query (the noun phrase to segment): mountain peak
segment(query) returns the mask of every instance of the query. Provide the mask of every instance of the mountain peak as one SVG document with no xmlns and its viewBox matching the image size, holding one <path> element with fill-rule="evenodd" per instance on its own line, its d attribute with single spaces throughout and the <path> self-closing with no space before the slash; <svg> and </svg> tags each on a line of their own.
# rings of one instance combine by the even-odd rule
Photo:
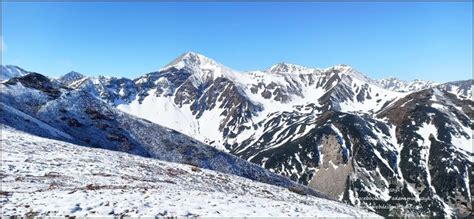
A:
<svg viewBox="0 0 474 219">
<path fill-rule="evenodd" d="M 267 68 L 266 72 L 275 73 L 294 73 L 298 74 L 305 73 L 312 73 L 317 69 L 310 68 L 300 65 L 293 64 L 285 62 L 281 62 L 271 66 L 268 70 Z"/>
<path fill-rule="evenodd" d="M 355 71 L 352 67 L 352 66 L 345 64 L 339 64 L 325 69 L 313 68 L 308 67 L 300 65 L 288 63 L 286 62 L 280 62 L 270 67 L 269 69 L 265 70 L 266 72 L 275 73 L 285 73 L 304 74 L 308 74 L 323 71 L 329 71 L 336 70 L 340 72 L 345 72 L 347 73 Z"/>
<path fill-rule="evenodd" d="M 378 80 L 377 81 L 377 82 L 382 88 L 394 91 L 403 92 L 411 92 L 420 90 L 428 88 L 439 84 L 432 81 L 426 80 L 422 80 L 416 79 L 411 81 L 407 81 L 396 78 L 397 77 L 390 76 L 390 77 Z"/>
<path fill-rule="evenodd" d="M 402 81 L 402 80 L 394 76 L 389 76 L 389 77 L 381 79 L 381 80 L 394 81 Z"/>
<path fill-rule="evenodd" d="M 83 77 L 85 76 L 80 73 L 75 71 L 71 71 L 69 72 L 62 76 L 62 77 L 69 76 L 83 76 Z"/>
<path fill-rule="evenodd" d="M 354 70 L 352 66 L 345 64 L 338 64 L 330 68 L 341 71 L 342 72 L 349 72 Z"/>
<path fill-rule="evenodd" d="M 167 71 L 172 69 L 183 70 L 191 74 L 191 80 L 194 86 L 198 86 L 204 82 L 220 77 L 225 77 L 233 80 L 238 77 L 240 73 L 221 64 L 201 54 L 193 52 L 186 52 L 164 67 L 159 70 L 162 71 Z"/>
<path fill-rule="evenodd" d="M 189 51 L 181 55 L 174 60 L 163 68 L 162 70 L 167 69 L 173 67 L 180 69 L 186 67 L 190 68 L 207 66 L 212 65 L 218 65 L 217 62 L 201 54 L 195 52 Z"/>
<path fill-rule="evenodd" d="M 73 71 L 70 72 L 62 76 L 58 79 L 59 81 L 66 85 L 69 85 L 75 82 L 84 78 L 85 76 L 80 73 Z"/>
<path fill-rule="evenodd" d="M 192 51 L 188 51 L 179 56 L 177 59 L 182 60 L 196 61 L 199 60 L 209 60 L 211 59 L 199 53 L 194 52 Z"/>
<path fill-rule="evenodd" d="M 205 56 L 201 54 L 193 51 L 188 51 L 184 53 L 183 52 L 182 56 Z"/>
</svg>

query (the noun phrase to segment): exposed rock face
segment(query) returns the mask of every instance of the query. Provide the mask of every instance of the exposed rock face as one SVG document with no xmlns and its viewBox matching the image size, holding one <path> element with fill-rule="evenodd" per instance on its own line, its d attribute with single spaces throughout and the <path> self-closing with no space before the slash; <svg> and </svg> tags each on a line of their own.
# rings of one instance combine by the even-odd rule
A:
<svg viewBox="0 0 474 219">
<path fill-rule="evenodd" d="M 473 210 L 470 204 L 471 197 L 468 187 L 472 163 L 468 160 L 472 153 L 472 142 L 473 116 L 472 111 L 474 104 L 473 100 L 462 100 L 448 92 L 438 88 L 434 88 L 411 94 L 405 98 L 399 100 L 378 115 L 386 118 L 397 126 L 397 138 L 402 146 L 400 168 L 404 179 L 416 189 L 419 196 L 425 198 L 424 204 L 434 212 L 445 204 L 451 206 L 454 211 L 461 215 L 465 216 Z M 439 199 L 445 203 L 437 203 Z"/>
<path fill-rule="evenodd" d="M 21 77 L 16 77 L 11 79 L 6 82 L 6 84 L 12 85 L 16 85 L 19 81 L 23 86 L 30 88 L 39 90 L 47 94 L 52 98 L 57 98 L 60 94 L 60 90 L 61 86 L 52 82 L 50 79 L 40 74 L 36 73 L 30 73 L 26 75 Z"/>
<path fill-rule="evenodd" d="M 346 189 L 347 180 L 351 175 L 353 171 L 353 167 L 351 162 L 347 162 L 347 152 L 344 152 L 345 148 L 338 142 L 337 136 L 333 135 L 328 136 L 324 136 L 321 142 L 321 147 L 320 152 L 323 156 L 322 155 L 321 163 L 319 168 L 314 174 L 310 182 L 309 181 L 309 186 L 318 190 L 334 198 L 339 199 Z"/>
</svg>

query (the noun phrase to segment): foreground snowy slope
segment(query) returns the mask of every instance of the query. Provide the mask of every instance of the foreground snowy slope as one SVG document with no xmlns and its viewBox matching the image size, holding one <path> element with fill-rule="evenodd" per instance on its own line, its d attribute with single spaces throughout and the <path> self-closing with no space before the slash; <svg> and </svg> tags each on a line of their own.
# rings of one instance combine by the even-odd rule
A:
<svg viewBox="0 0 474 219">
<path fill-rule="evenodd" d="M 313 216 L 376 217 L 376 215 L 333 201 L 298 194 L 298 190 L 293 190 L 256 182 L 240 177 L 220 173 L 191 166 L 155 160 L 120 152 L 83 147 L 69 143 L 38 137 L 18 131 L 2 125 L 2 190 L 0 201 L 2 208 L 2 215 L 22 215 L 37 216 L 52 215 L 99 216 L 107 215 L 186 216 Z"/>
</svg>

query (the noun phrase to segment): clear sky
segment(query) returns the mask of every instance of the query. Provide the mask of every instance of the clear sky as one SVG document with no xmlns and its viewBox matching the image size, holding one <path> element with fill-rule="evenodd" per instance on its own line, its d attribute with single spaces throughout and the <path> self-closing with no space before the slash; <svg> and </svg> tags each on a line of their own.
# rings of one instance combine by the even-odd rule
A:
<svg viewBox="0 0 474 219">
<path fill-rule="evenodd" d="M 250 70 L 265 69 L 274 64 L 283 61 L 313 67 L 327 67 L 337 64 L 348 64 L 375 79 L 391 76 L 395 76 L 405 80 L 411 80 L 416 78 L 434 80 L 440 82 L 472 78 L 472 3 L 317 3 L 133 3 L 129 2 L 103 3 L 2 3 L 2 64 L 11 64 L 52 76 L 57 76 L 73 70 L 89 75 L 123 76 L 133 78 L 158 69 L 186 51 L 195 51 L 237 70 Z"/>
</svg>

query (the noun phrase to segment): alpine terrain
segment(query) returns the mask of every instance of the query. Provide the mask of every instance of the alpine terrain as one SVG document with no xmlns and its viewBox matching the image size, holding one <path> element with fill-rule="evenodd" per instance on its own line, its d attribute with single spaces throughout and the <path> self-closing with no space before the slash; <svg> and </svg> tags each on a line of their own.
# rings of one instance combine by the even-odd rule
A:
<svg viewBox="0 0 474 219">
<path fill-rule="evenodd" d="M 8 144 L 1 153 L 8 166 L 2 165 L 2 174 L 8 176 L 2 181 L 9 186 L 2 203 L 10 212 L 26 210 L 21 207 L 14 207 L 12 203 L 44 203 L 46 199 L 31 200 L 13 187 L 13 177 L 19 177 L 21 183 L 30 184 L 49 173 L 41 170 L 60 172 L 61 168 L 38 165 L 30 167 L 39 171 L 31 175 L 24 169 L 12 168 L 27 168 L 29 159 L 42 163 L 58 164 L 72 172 L 93 160 L 83 179 L 71 173 L 58 175 L 58 181 L 49 178 L 36 186 L 38 196 L 53 198 L 47 188 L 57 182 L 63 190 L 55 198 L 76 197 L 80 200 L 88 196 L 98 197 L 118 193 L 122 186 L 137 185 L 120 195 L 132 201 L 140 191 L 149 194 L 150 202 L 159 202 L 165 195 L 155 195 L 144 190 L 145 184 L 158 191 L 170 187 L 168 179 L 189 190 L 199 187 L 188 199 L 193 199 L 206 190 L 202 184 L 209 181 L 213 190 L 205 196 L 212 202 L 224 192 L 232 190 L 238 198 L 231 203 L 236 206 L 254 192 L 264 202 L 264 207 L 286 206 L 278 215 L 297 215 L 286 207 L 296 203 L 304 203 L 297 209 L 304 215 L 329 211 L 337 215 L 365 215 L 363 211 L 354 211 L 349 207 L 338 204 L 329 209 L 321 208 L 321 204 L 333 199 L 386 216 L 468 216 L 472 214 L 473 164 L 472 136 L 474 125 L 472 90 L 473 80 L 440 83 L 419 80 L 408 82 L 392 78 L 378 80 L 372 79 L 348 65 L 338 65 L 327 68 L 313 68 L 287 63 L 278 63 L 265 70 L 242 72 L 227 67 L 200 54 L 187 52 L 159 70 L 134 79 L 100 76 L 91 78 L 74 71 L 56 79 L 12 66 L 2 67 L 1 101 L 2 109 L 0 120 L 7 131 L 2 140 Z M 98 177 L 104 184 L 97 185 L 88 180 L 100 169 L 112 169 L 110 160 L 121 158 L 113 164 L 125 166 L 124 172 L 102 171 Z M 47 150 L 66 154 L 55 161 L 53 157 L 28 157 L 20 150 L 29 151 Z M 208 215 L 229 214 L 217 208 L 190 211 L 190 213 Z M 160 175 L 168 169 L 182 173 L 177 179 Z M 210 170 L 193 173 L 188 166 L 168 162 L 186 164 Z M 111 210 L 97 205 L 86 211 L 99 213 Z M 138 157 L 91 148 L 101 148 L 133 154 Z M 174 208 L 163 215 L 184 215 Z M 118 182 L 109 194 L 100 192 L 114 185 L 110 180 Z M 252 211 L 246 209 L 244 215 L 263 215 Z M 72 154 L 85 154 L 78 160 L 72 160 Z M 188 180 L 202 183 L 186 187 Z M 210 179 L 222 177 L 222 184 Z M 144 207 L 144 211 L 155 214 L 152 209 Z M 293 194 L 306 194 L 305 198 Z M 135 183 L 129 180 L 139 178 Z M 76 145 L 92 147 L 82 148 Z"/>
<path fill-rule="evenodd" d="M 179 216 L 186 217 L 209 216 L 314 216 L 323 215 L 337 217 L 377 217 L 377 215 L 348 206 L 342 203 L 312 196 L 304 196 L 281 187 L 260 183 L 237 176 L 202 169 L 192 166 L 167 162 L 106 150 L 83 147 L 69 143 L 30 135 L 7 127 L 2 127 L 2 135 L 5 139 L 2 149 L 3 163 L 2 174 L 2 216 L 13 215 L 39 216 L 50 215 L 70 215 L 95 217 L 109 215 L 150 216 Z"/>
</svg>

